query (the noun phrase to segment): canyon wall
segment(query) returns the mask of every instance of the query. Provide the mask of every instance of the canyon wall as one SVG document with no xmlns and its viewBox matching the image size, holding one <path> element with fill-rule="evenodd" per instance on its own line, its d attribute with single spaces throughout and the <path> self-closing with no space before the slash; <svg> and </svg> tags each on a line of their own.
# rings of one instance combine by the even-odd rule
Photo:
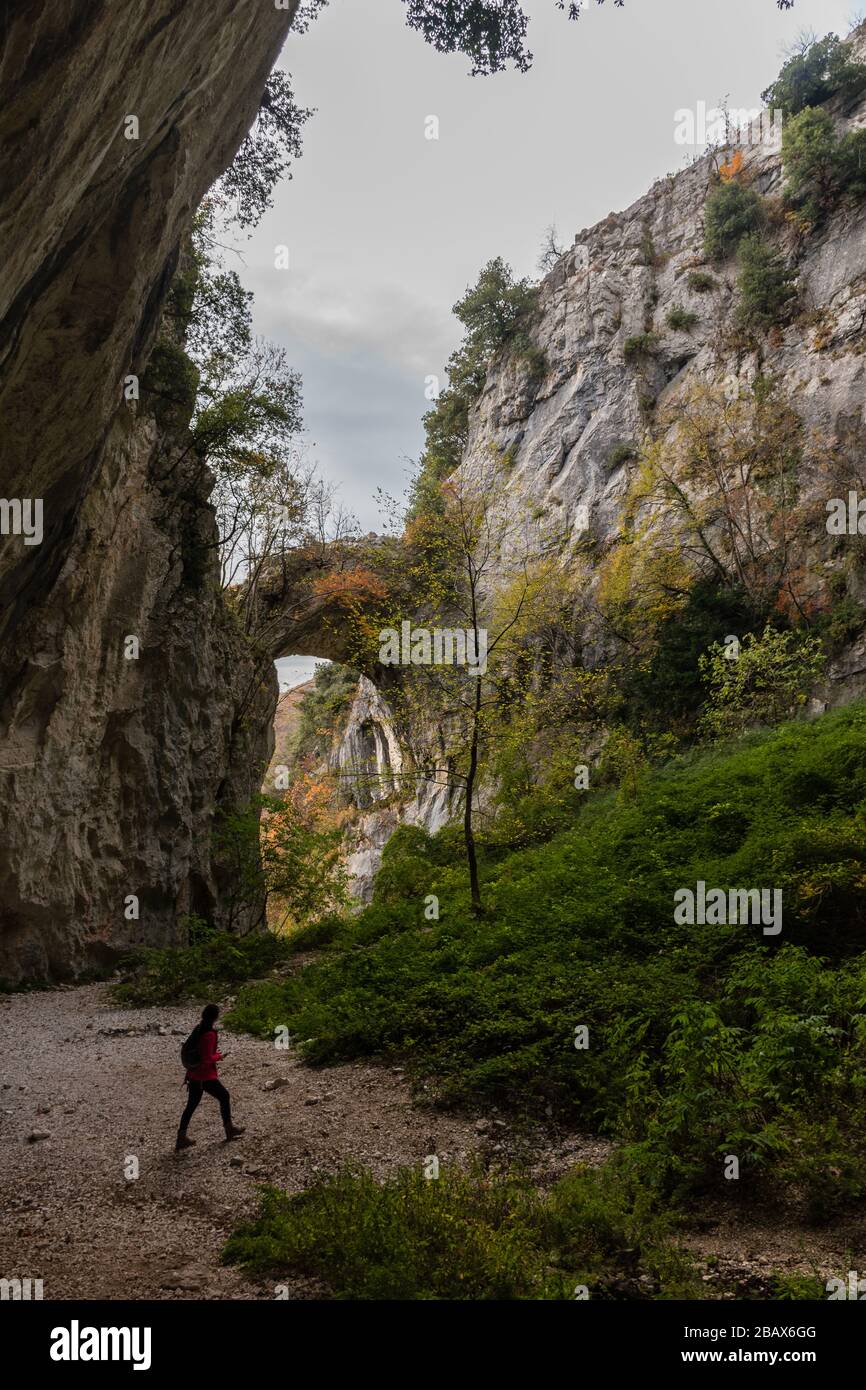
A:
<svg viewBox="0 0 866 1390">
<path fill-rule="evenodd" d="M 19 535 L 0 535 L 0 979 L 57 977 L 104 961 L 129 943 L 175 941 L 184 913 L 223 921 L 224 871 L 214 858 L 211 833 L 217 811 L 242 806 L 257 792 L 273 745 L 274 657 L 293 651 L 342 658 L 328 590 L 315 582 L 331 558 L 300 553 L 289 562 L 271 596 L 279 630 L 267 652 L 250 647 L 220 598 L 208 475 L 189 457 L 186 438 L 168 433 L 123 392 L 125 380 L 144 372 L 186 230 L 203 193 L 230 161 L 252 120 L 294 12 L 244 0 L 128 0 L 120 18 L 106 0 L 20 0 L 3 12 L 0 125 L 0 492 L 4 499 L 41 499 L 44 535 L 36 546 Z M 546 363 L 540 378 L 509 353 L 493 363 L 472 417 L 465 470 L 493 454 L 509 460 L 508 489 L 527 515 L 548 518 L 562 538 L 563 571 L 616 545 L 631 472 L 620 445 L 635 443 L 694 382 L 725 391 L 772 373 L 811 429 L 827 438 L 858 437 L 865 426 L 866 208 L 843 206 L 805 243 L 799 263 L 804 312 L 754 351 L 735 342 L 736 265 L 714 267 L 711 293 L 690 290 L 688 272 L 703 263 L 704 207 L 717 165 L 733 147 L 660 181 L 630 208 L 583 232 L 542 283 L 534 336 Z M 348 848 L 357 894 L 367 898 L 384 842 L 402 820 L 435 830 L 455 813 L 458 800 L 444 790 L 441 730 L 396 728 L 386 689 L 364 679 L 331 753 L 358 811 Z M 822 702 L 848 700 L 865 688 L 866 652 L 861 635 L 836 659 Z M 765 195 L 779 193 L 782 177 L 779 149 L 745 144 L 741 174 Z M 637 364 L 625 350 L 629 337 L 657 334 L 654 350 Z M 589 664 L 605 655 L 584 631 L 573 654 Z M 697 316 L 689 332 L 668 327 L 673 306 Z M 425 773 L 409 790 L 398 774 L 411 766 Z M 840 567 L 839 547 L 827 546 L 821 564 Z M 863 105 L 844 119 L 850 127 L 866 124 Z M 852 598 L 866 598 L 854 574 Z"/>
<path fill-rule="evenodd" d="M 630 207 L 581 232 L 541 284 L 538 320 L 532 336 L 547 365 L 539 382 L 524 359 L 506 353 L 491 365 L 482 394 L 472 414 L 469 443 L 462 466 L 470 475 L 494 455 L 508 460 L 507 490 L 525 512 L 565 540 L 560 554 L 566 571 L 589 552 L 597 561 L 619 543 L 626 499 L 642 442 L 665 433 L 665 422 L 696 386 L 728 399 L 747 390 L 758 376 L 775 379 L 780 393 L 802 417 L 807 438 L 831 443 L 848 440 L 860 458 L 866 444 L 866 205 L 841 205 L 798 247 L 793 233 L 769 232 L 797 260 L 800 310 L 789 326 L 760 334 L 755 349 L 736 323 L 738 262 L 707 265 L 704 249 L 705 205 L 721 167 L 739 167 L 736 177 L 772 200 L 784 187 L 780 143 L 766 140 L 771 124 L 765 112 L 762 125 L 659 182 Z M 832 664 L 823 704 L 842 703 L 866 689 L 866 642 L 861 634 Z M 831 542 L 820 523 L 809 536 L 807 561 L 826 576 L 843 568 L 856 542 Z M 865 102 L 843 116 L 835 102 L 828 107 L 841 132 L 866 126 Z M 593 632 L 577 632 L 578 652 L 589 666 L 605 655 Z M 689 273 L 696 268 L 711 275 L 714 288 L 705 293 L 689 287 Z M 695 317 L 688 330 L 670 328 L 667 317 L 675 307 Z M 862 570 L 848 575 L 849 592 L 858 603 L 866 600 Z M 628 342 L 652 334 L 652 350 L 629 357 Z M 804 497 L 827 483 L 805 473 L 799 478 Z M 860 62 L 866 60 L 866 25 L 851 40 Z M 816 511 L 822 515 L 827 492 L 815 491 Z"/>
<path fill-rule="evenodd" d="M 124 392 L 125 377 L 143 375 L 184 234 L 205 191 L 230 162 L 251 123 L 295 12 L 245 0 L 130 0 L 120 10 L 105 0 L 23 0 L 3 8 L 0 78 L 0 492 L 5 499 L 42 499 L 44 536 L 36 546 L 15 535 L 0 536 L 0 978 L 15 980 L 67 974 L 132 942 L 173 940 L 179 913 L 221 914 L 220 869 L 212 860 L 210 832 L 215 809 L 244 803 L 256 789 L 269 753 L 276 683 L 271 664 L 254 656 L 232 624 L 220 598 L 208 484 L 186 455 L 184 442 L 165 436 Z M 130 659 L 129 636 L 141 643 L 138 659 Z"/>
<path fill-rule="evenodd" d="M 767 112 L 749 130 L 675 174 L 660 180 L 630 207 L 579 233 L 541 283 L 538 311 L 531 335 L 545 362 L 542 375 L 526 354 L 504 353 L 490 365 L 483 391 L 471 413 L 469 441 L 461 467 L 467 475 L 488 476 L 491 457 L 507 461 L 506 504 L 511 512 L 538 519 L 538 541 L 555 534 L 562 574 L 584 573 L 590 595 L 602 560 L 621 544 L 625 508 L 641 446 L 648 438 L 664 437 L 666 420 L 697 386 L 730 400 L 746 392 L 759 376 L 775 379 L 779 392 L 802 418 L 805 438 L 833 445 L 845 440 L 866 469 L 866 205 L 841 204 L 800 246 L 780 216 L 776 238 L 796 262 L 800 278 L 798 314 L 788 326 L 758 335 L 754 346 L 736 324 L 738 267 L 735 259 L 708 266 L 704 249 L 705 206 L 723 165 L 770 200 L 779 198 L 784 182 L 780 146 Z M 459 792 L 444 800 L 419 784 L 403 795 L 390 789 L 385 806 L 360 809 L 347 844 L 358 896 L 367 899 L 386 839 L 401 822 L 440 826 L 460 809 Z M 799 479 L 803 497 L 815 501 L 816 524 L 804 542 L 806 567 L 815 577 L 817 600 L 833 576 L 841 580 L 854 607 L 866 604 L 866 569 L 851 562 L 859 538 L 827 536 L 824 505 L 830 496 L 847 496 L 845 479 L 828 495 L 828 476 L 811 476 L 807 467 Z M 414 765 L 443 763 L 439 728 L 401 729 L 386 707 L 374 716 L 383 732 L 375 740 L 359 736 L 371 702 L 360 691 L 359 713 L 334 731 L 337 745 L 375 770 L 386 745 L 390 764 L 399 764 L 411 750 Z M 826 681 L 816 691 L 809 710 L 813 715 L 866 693 L 866 633 L 861 626 L 833 655 Z M 624 654 L 609 632 L 589 619 L 583 601 L 561 633 L 566 659 L 590 667 Z M 845 114 L 834 101 L 829 106 L 840 132 L 866 126 L 866 101 Z M 667 316 L 677 307 L 692 316 L 688 330 L 670 327 Z M 631 357 L 627 343 L 652 334 L 653 350 Z M 712 276 L 710 290 L 690 288 L 690 271 Z M 866 61 L 866 25 L 853 36 L 855 53 Z"/>
</svg>

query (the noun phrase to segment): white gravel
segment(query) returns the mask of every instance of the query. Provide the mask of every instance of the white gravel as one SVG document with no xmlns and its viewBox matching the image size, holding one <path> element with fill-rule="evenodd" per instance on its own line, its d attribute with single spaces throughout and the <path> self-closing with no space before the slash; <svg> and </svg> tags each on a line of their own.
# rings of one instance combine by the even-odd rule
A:
<svg viewBox="0 0 866 1390">
<path fill-rule="evenodd" d="M 189 1129 L 196 1146 L 177 1156 L 172 1150 L 185 1097 L 179 1046 L 199 1016 L 195 1006 L 121 1010 L 112 1005 L 104 984 L 1 997 L 0 1002 L 0 1187 L 3 1215 L 0 1231 L 0 1277 L 43 1278 L 45 1299 L 266 1298 L 274 1295 L 218 1261 L 220 1249 L 233 1228 L 256 1209 L 256 1184 L 267 1181 L 294 1191 L 308 1186 L 318 1172 L 332 1172 L 348 1159 L 360 1161 L 380 1177 L 400 1164 L 421 1162 L 433 1141 L 442 1161 L 466 1155 L 481 1142 L 473 1117 L 438 1114 L 412 1105 L 408 1083 L 398 1069 L 360 1063 L 315 1071 L 268 1042 L 221 1031 L 221 1046 L 230 1054 L 219 1070 L 232 1095 L 234 1122 L 248 1127 L 243 1139 L 226 1145 L 215 1100 L 205 1095 Z M 316 1291 L 301 1282 L 291 1288 L 294 1296 L 316 1296 Z M 138 1179 L 124 1176 L 131 1157 L 138 1160 Z M 108 1037 L 101 1029 L 125 1030 Z"/>
</svg>

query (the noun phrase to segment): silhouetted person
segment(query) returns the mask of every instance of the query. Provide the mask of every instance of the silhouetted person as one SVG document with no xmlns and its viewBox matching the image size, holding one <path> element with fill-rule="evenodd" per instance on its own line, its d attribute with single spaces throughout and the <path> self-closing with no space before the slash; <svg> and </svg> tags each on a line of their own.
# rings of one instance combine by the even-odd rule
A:
<svg viewBox="0 0 866 1390">
<path fill-rule="evenodd" d="M 209 1003 L 203 1010 L 201 1020 L 185 1044 L 181 1055 L 189 1055 L 188 1048 L 197 1053 L 197 1062 L 186 1069 L 186 1084 L 188 1088 L 188 1102 L 181 1118 L 176 1144 L 176 1151 L 190 1147 L 195 1141 L 189 1139 L 186 1132 L 190 1121 L 205 1091 L 218 1100 L 227 1141 L 235 1139 L 245 1133 L 244 1129 L 233 1125 L 231 1117 L 230 1094 L 219 1080 L 216 1063 L 222 1059 L 222 1055 L 218 1050 L 218 1038 L 214 1025 L 219 1015 L 219 1007 Z"/>
</svg>

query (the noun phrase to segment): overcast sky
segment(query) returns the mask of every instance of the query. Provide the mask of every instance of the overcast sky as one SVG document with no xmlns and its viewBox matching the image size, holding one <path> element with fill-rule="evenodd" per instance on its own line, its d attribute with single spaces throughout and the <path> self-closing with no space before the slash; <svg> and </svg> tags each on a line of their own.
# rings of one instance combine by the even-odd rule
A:
<svg viewBox="0 0 866 1390">
<path fill-rule="evenodd" d="M 426 376 L 439 373 L 461 334 L 450 308 L 486 261 L 501 254 L 519 275 L 533 276 L 544 229 L 555 222 L 562 246 L 570 245 L 576 233 L 636 200 L 656 178 L 682 167 L 692 154 L 674 142 L 675 111 L 728 98 L 732 107 L 755 107 L 780 68 L 786 49 L 803 29 L 847 34 L 857 16 L 853 0 L 798 0 L 794 11 L 783 14 L 772 0 L 628 0 L 625 9 L 591 3 L 578 23 L 570 23 L 552 0 L 525 0 L 535 61 L 530 72 L 469 78 L 467 58 L 438 54 L 405 26 L 403 0 L 333 0 L 305 35 L 290 36 L 278 65 L 291 74 L 299 104 L 318 109 L 305 128 L 304 153 L 243 252 L 242 280 L 255 293 L 254 328 L 285 346 L 304 380 L 305 419 L 312 453 L 366 530 L 379 527 L 376 487 L 400 496 L 405 488 L 407 463 L 421 452 Z M 274 269 L 275 246 L 289 247 L 290 269 Z M 290 679 L 308 678 L 312 663 L 292 662 Z M 427 117 L 438 117 L 439 140 L 425 139 Z"/>
</svg>

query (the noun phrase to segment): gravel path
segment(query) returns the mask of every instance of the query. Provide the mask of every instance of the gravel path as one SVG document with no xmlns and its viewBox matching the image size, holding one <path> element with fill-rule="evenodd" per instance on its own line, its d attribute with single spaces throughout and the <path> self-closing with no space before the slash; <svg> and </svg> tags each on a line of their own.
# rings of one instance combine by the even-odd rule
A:
<svg viewBox="0 0 866 1390">
<path fill-rule="evenodd" d="M 267 1041 L 222 1032 L 222 1079 L 231 1091 L 235 1121 L 248 1127 L 241 1141 L 225 1144 L 215 1100 L 205 1096 L 189 1130 L 197 1145 L 179 1156 L 172 1149 L 185 1098 L 178 1049 L 199 1014 L 195 1006 L 118 1009 L 102 984 L 0 997 L 0 1278 L 42 1278 L 45 1299 L 272 1299 L 275 1291 L 218 1262 L 220 1251 L 231 1230 L 256 1211 L 256 1185 L 266 1181 L 297 1192 L 350 1159 L 363 1164 L 379 1177 L 435 1151 L 443 1162 L 459 1161 L 480 1150 L 497 1157 L 513 1153 L 519 1142 L 501 1117 L 436 1112 L 414 1104 L 401 1068 L 359 1063 L 315 1071 Z M 866 1268 L 866 1222 L 857 1216 L 820 1231 L 715 1204 L 683 1240 L 704 1265 L 707 1282 L 734 1280 L 741 1290 L 760 1285 L 771 1270 L 828 1274 Z M 540 1145 L 531 1167 L 543 1187 L 576 1163 L 602 1164 L 611 1150 L 605 1141 L 570 1134 Z M 291 1298 L 317 1298 L 328 1294 L 308 1281 L 288 1281 Z"/>
<path fill-rule="evenodd" d="M 502 1120 L 433 1112 L 412 1104 L 409 1086 L 399 1068 L 357 1063 L 315 1071 L 267 1041 L 221 1032 L 226 1057 L 220 1076 L 231 1092 L 235 1122 L 248 1128 L 242 1140 L 225 1144 L 216 1101 L 205 1095 L 189 1130 L 197 1146 L 177 1156 L 172 1149 L 185 1098 L 178 1049 L 199 1015 L 195 1006 L 117 1009 L 103 984 L 0 997 L 0 1186 L 3 1214 L 0 1236 L 0 1277 L 43 1278 L 45 1298 L 131 1299 L 272 1298 L 274 1290 L 252 1283 L 236 1269 L 219 1265 L 219 1250 L 233 1228 L 256 1209 L 256 1185 L 266 1180 L 296 1192 L 349 1159 L 365 1164 L 380 1178 L 401 1164 L 418 1163 L 435 1148 L 441 1160 L 458 1159 L 507 1137 Z M 562 1158 L 597 1162 L 606 1147 L 572 1138 L 562 1147 Z M 316 1297 L 321 1291 L 301 1282 L 290 1286 L 291 1297 Z M 138 1178 L 128 1178 L 132 1158 L 138 1161 Z"/>
</svg>

